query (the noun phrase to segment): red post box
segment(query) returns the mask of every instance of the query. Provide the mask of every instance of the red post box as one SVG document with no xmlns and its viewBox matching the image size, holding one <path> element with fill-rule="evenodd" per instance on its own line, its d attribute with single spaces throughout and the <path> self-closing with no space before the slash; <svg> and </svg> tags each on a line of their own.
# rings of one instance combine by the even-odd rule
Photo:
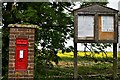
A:
<svg viewBox="0 0 120 80">
<path fill-rule="evenodd" d="M 27 70 L 28 60 L 28 40 L 26 39 L 19 38 L 17 39 L 16 40 L 16 57 L 15 66 L 15 70 Z"/>
</svg>

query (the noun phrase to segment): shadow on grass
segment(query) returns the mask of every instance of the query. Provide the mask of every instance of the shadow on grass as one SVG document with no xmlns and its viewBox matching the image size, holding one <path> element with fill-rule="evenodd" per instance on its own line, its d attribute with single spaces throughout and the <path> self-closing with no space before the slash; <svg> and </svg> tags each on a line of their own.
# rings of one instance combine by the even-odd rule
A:
<svg viewBox="0 0 120 80">
<path fill-rule="evenodd" d="M 111 57 L 104 58 L 98 57 L 97 58 L 93 57 L 89 57 L 83 56 L 84 57 L 78 56 L 78 61 L 92 61 L 96 62 L 96 63 L 100 61 L 101 62 L 108 62 L 112 63 L 113 62 L 113 58 Z M 69 62 L 70 61 L 74 61 L 74 58 L 70 57 L 62 57 L 61 61 L 65 61 Z M 117 59 L 120 61 L 120 58 Z"/>
</svg>

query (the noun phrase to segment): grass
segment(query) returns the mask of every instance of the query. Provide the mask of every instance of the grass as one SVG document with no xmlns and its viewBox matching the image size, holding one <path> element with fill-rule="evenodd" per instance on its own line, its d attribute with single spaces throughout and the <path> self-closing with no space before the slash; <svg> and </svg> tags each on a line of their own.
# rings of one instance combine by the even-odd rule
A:
<svg viewBox="0 0 120 80">
<path fill-rule="evenodd" d="M 113 55 L 112 57 L 113 54 L 110 52 L 107 53 L 107 58 L 106 60 L 106 55 L 102 54 L 104 53 L 94 54 L 90 54 L 90 52 L 87 52 L 86 54 L 83 52 L 78 52 L 78 69 L 79 79 L 86 80 L 112 80 L 112 73 L 113 71 L 112 66 L 113 66 L 112 62 L 113 58 L 112 60 Z M 73 79 L 74 69 L 74 59 L 73 55 L 74 56 L 73 52 L 69 52 L 71 53 L 63 53 L 65 54 L 59 53 L 57 55 L 62 58 L 61 59 L 58 64 L 59 65 L 55 65 L 53 61 L 54 67 L 51 68 L 47 67 L 43 67 L 45 70 L 42 69 L 42 72 L 40 72 L 40 76 L 41 80 L 45 80 L 49 78 L 49 80 L 71 80 Z M 120 53 L 118 53 L 118 76 L 120 79 Z"/>
</svg>

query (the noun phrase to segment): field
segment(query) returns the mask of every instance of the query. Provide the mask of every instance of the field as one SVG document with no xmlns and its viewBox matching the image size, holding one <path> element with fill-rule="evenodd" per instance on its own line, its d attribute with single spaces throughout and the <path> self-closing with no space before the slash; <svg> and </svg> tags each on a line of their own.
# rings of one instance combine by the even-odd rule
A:
<svg viewBox="0 0 120 80">
<path fill-rule="evenodd" d="M 82 79 L 83 80 L 112 80 L 112 69 L 113 71 L 112 67 L 113 69 L 112 65 L 113 66 L 112 62 L 113 58 L 112 60 L 112 54 L 111 52 L 107 52 L 107 55 L 103 54 L 103 53 L 96 54 L 92 54 L 89 52 L 86 53 L 86 54 L 83 52 L 78 52 L 78 72 L 79 76 L 78 76 L 80 80 Z M 53 61 L 54 67 L 43 67 L 42 71 L 41 69 L 40 72 L 39 77 L 36 77 L 42 79 L 40 80 L 45 80 L 49 78 L 49 80 L 73 80 L 74 63 L 73 60 L 74 62 L 73 53 L 71 52 L 69 53 L 58 53 L 57 55 L 62 58 L 61 59 L 58 64 L 57 66 Z M 118 53 L 118 74 L 117 72 L 119 79 L 120 77 L 120 53 Z M 107 56 L 107 59 L 106 57 Z"/>
</svg>

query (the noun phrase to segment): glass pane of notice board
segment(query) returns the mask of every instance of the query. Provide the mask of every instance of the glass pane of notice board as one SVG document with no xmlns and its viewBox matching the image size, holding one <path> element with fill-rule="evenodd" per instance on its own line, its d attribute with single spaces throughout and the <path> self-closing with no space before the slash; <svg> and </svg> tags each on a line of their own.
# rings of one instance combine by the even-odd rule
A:
<svg viewBox="0 0 120 80">
<path fill-rule="evenodd" d="M 99 31 L 98 35 L 99 33 L 99 40 L 114 40 L 114 17 L 112 16 L 99 16 L 98 19 L 98 23 Z"/>
<path fill-rule="evenodd" d="M 87 16 L 81 15 L 83 16 L 78 16 L 78 39 L 89 40 L 93 40 L 94 38 L 94 16 Z"/>
</svg>

